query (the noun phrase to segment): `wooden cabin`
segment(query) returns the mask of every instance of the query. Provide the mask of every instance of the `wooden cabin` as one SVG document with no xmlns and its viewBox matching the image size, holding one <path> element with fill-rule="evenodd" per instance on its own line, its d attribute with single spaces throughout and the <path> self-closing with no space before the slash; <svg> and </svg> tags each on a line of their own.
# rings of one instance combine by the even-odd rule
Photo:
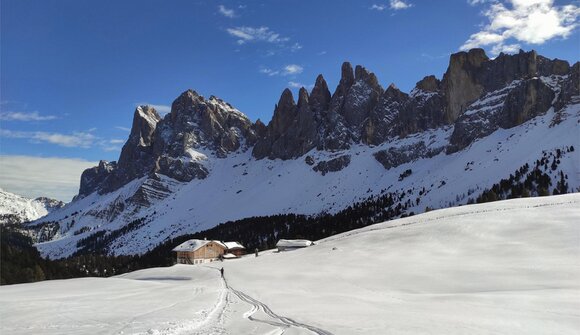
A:
<svg viewBox="0 0 580 335">
<path fill-rule="evenodd" d="M 226 245 L 227 250 L 226 252 L 233 255 L 237 257 L 240 257 L 246 254 L 246 250 L 244 246 L 240 243 L 236 241 L 232 241 L 234 242 L 224 242 L 225 247 Z"/>
<path fill-rule="evenodd" d="M 173 249 L 177 254 L 177 264 L 198 264 L 212 262 L 218 260 L 226 253 L 227 247 L 222 242 L 213 240 L 207 240 L 191 239 L 181 244 Z"/>
<path fill-rule="evenodd" d="M 310 246 L 314 243 L 313 242 L 309 240 L 305 240 L 301 239 L 297 240 L 292 240 L 280 239 L 276 245 L 277 248 L 279 252 L 282 251 L 286 251 L 293 250 Z"/>
</svg>

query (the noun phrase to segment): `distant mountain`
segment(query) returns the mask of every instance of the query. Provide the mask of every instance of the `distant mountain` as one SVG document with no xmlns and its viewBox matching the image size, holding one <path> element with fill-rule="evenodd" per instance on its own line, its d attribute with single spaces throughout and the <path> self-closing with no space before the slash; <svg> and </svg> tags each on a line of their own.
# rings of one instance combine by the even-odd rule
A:
<svg viewBox="0 0 580 335">
<path fill-rule="evenodd" d="M 114 254 L 141 253 L 175 236 L 205 230 L 225 221 L 279 214 L 306 214 L 337 213 L 358 204 L 387 195 L 397 216 L 407 215 L 431 209 L 459 205 L 485 198 L 532 196 L 577 191 L 580 186 L 578 163 L 580 108 L 580 63 L 571 64 L 562 60 L 545 58 L 534 51 L 488 58 L 481 48 L 451 55 L 448 69 L 441 79 L 431 76 L 424 77 L 410 93 L 401 92 L 393 83 L 384 90 L 375 75 L 361 66 L 342 65 L 340 82 L 332 95 L 323 76 L 319 75 L 312 90 L 300 89 L 297 102 L 290 90 L 284 90 L 274 110 L 272 120 L 266 125 L 259 120 L 254 123 L 231 105 L 212 95 L 208 100 L 190 89 L 173 101 L 171 112 L 162 118 L 150 105 L 136 108 L 131 132 L 117 163 L 103 161 L 82 174 L 79 193 L 71 204 L 28 226 L 37 233 L 40 252 L 53 258 L 69 256 L 90 241 L 99 240 L 103 248 Z"/>
<path fill-rule="evenodd" d="M 0 224 L 17 224 L 32 221 L 40 218 L 55 210 L 62 208 L 65 204 L 60 201 L 44 197 L 40 197 L 35 199 L 29 199 L 0 189 Z"/>
</svg>

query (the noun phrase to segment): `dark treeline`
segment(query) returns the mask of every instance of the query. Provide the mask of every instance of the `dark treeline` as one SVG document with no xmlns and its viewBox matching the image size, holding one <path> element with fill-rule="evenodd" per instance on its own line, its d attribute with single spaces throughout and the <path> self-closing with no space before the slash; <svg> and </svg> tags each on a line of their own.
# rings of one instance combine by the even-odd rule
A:
<svg viewBox="0 0 580 335">
<path fill-rule="evenodd" d="M 503 179 L 498 183 L 494 184 L 491 188 L 484 190 L 477 198 L 468 200 L 468 204 L 475 202 L 480 203 L 517 198 L 536 196 L 543 196 L 565 194 L 569 192 L 568 177 L 562 170 L 557 172 L 563 155 L 574 152 L 574 146 L 564 148 L 564 150 L 558 149 L 553 152 L 544 152 L 542 158 L 537 160 L 531 169 L 529 164 L 525 164 L 509 176 L 509 178 Z M 557 176 L 555 184 L 551 180 L 550 173 L 555 173 Z M 553 185 L 553 192 L 549 192 Z"/>
</svg>

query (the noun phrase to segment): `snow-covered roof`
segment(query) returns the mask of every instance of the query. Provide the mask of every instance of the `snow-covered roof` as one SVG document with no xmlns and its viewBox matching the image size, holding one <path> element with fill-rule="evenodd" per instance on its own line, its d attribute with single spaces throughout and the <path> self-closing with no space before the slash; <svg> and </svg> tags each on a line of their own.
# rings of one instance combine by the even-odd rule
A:
<svg viewBox="0 0 580 335">
<path fill-rule="evenodd" d="M 226 247 L 228 250 L 237 249 L 245 249 L 245 247 L 238 242 L 232 241 L 234 242 L 225 242 L 223 243 Z"/>
<path fill-rule="evenodd" d="M 225 248 L 227 248 L 222 242 L 214 240 L 207 240 L 191 239 L 179 245 L 172 250 L 173 251 L 183 251 L 192 252 L 198 249 L 211 242 L 215 243 Z"/>
<path fill-rule="evenodd" d="M 307 247 L 311 245 L 312 245 L 312 241 L 309 240 L 299 239 L 292 240 L 280 239 L 276 245 L 278 247 Z"/>
</svg>

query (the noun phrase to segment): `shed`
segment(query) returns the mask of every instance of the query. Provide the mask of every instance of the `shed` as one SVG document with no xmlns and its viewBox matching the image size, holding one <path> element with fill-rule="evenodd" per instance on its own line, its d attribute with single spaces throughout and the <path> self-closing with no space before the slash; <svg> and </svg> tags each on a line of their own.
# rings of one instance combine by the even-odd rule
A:
<svg viewBox="0 0 580 335">
<path fill-rule="evenodd" d="M 217 260 L 226 253 L 227 248 L 222 242 L 214 240 L 207 240 L 191 239 L 179 245 L 172 250 L 177 253 L 177 264 L 197 264 L 211 262 Z"/>
<path fill-rule="evenodd" d="M 313 242 L 309 240 L 300 239 L 290 240 L 284 239 L 280 239 L 276 245 L 278 251 L 287 251 L 306 247 L 310 246 L 314 243 Z"/>
<path fill-rule="evenodd" d="M 240 243 L 236 241 L 231 241 L 233 242 L 226 242 L 222 243 L 226 246 L 226 252 L 234 255 L 237 257 L 239 257 L 246 254 L 246 250 L 244 246 Z"/>
</svg>

